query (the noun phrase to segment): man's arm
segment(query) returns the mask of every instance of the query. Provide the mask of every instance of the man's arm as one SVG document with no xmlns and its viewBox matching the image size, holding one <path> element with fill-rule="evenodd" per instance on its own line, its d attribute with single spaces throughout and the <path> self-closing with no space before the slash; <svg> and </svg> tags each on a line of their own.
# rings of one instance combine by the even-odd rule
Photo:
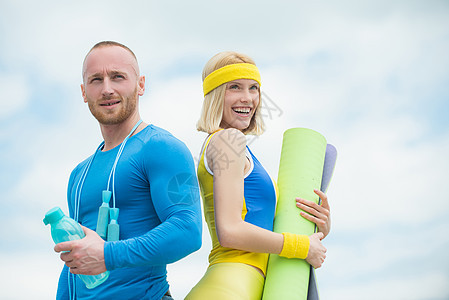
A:
<svg viewBox="0 0 449 300">
<path fill-rule="evenodd" d="M 118 268 L 145 265 L 162 265 L 174 262 L 199 249 L 201 245 L 201 214 L 198 185 L 192 157 L 186 146 L 181 142 L 170 135 L 160 134 L 152 137 L 151 143 L 145 162 L 151 190 L 151 196 L 155 210 L 162 223 L 142 236 L 125 240 L 105 243 L 105 260 L 107 269 L 112 270 Z"/>
<path fill-rule="evenodd" d="M 93 275 L 118 268 L 148 265 L 163 265 L 174 262 L 199 249 L 201 245 L 201 213 L 197 180 L 192 157 L 188 149 L 183 143 L 169 135 L 160 135 L 154 137 L 147 157 L 146 166 L 150 184 L 151 200 L 162 223 L 143 235 L 125 240 L 110 242 L 104 242 L 93 230 L 83 227 L 86 237 L 80 240 L 59 243 L 54 248 L 56 252 L 71 251 L 61 254 L 61 258 L 74 274 Z"/>
</svg>

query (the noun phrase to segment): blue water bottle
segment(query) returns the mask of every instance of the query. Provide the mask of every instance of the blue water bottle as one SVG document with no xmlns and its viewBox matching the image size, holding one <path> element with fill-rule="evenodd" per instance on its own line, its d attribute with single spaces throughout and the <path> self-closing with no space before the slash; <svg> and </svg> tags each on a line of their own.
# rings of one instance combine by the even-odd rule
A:
<svg viewBox="0 0 449 300">
<path fill-rule="evenodd" d="M 51 234 L 53 241 L 57 244 L 62 242 L 75 240 L 82 239 L 85 235 L 80 225 L 76 221 L 69 217 L 65 215 L 59 207 L 55 207 L 47 212 L 43 221 L 45 225 L 51 224 Z M 109 275 L 109 271 L 96 275 L 78 275 L 82 280 L 85 284 L 88 289 L 91 289 L 96 287 L 105 281 L 106 281 Z"/>
</svg>

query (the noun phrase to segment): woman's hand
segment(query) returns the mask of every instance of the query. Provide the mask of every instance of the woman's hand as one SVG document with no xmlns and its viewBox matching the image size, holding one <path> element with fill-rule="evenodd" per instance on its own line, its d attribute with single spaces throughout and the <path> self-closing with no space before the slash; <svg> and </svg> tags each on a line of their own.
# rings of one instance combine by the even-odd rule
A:
<svg viewBox="0 0 449 300">
<path fill-rule="evenodd" d="M 296 198 L 296 203 L 297 207 L 304 210 L 300 212 L 301 216 L 317 225 L 318 231 L 323 233 L 325 238 L 330 231 L 331 224 L 330 213 L 330 209 L 327 196 L 326 194 L 318 190 L 313 191 L 320 197 L 321 201 L 321 206 L 312 201 L 307 200 L 300 198 Z"/>
<path fill-rule="evenodd" d="M 320 268 L 324 261 L 326 257 L 325 253 L 326 253 L 327 249 L 322 245 L 321 241 L 324 237 L 323 233 L 319 232 L 313 234 L 309 237 L 310 241 L 309 251 L 307 257 L 306 256 L 306 261 L 315 268 Z"/>
</svg>

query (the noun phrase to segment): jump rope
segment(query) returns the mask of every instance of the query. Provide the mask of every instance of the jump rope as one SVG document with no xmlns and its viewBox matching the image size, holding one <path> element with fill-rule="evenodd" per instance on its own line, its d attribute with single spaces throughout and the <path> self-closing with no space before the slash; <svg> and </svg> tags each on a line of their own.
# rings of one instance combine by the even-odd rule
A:
<svg viewBox="0 0 449 300">
<path fill-rule="evenodd" d="M 119 223 L 118 225 L 119 208 L 116 208 L 115 183 L 115 173 L 117 164 L 128 140 L 142 122 L 140 119 L 134 126 L 129 134 L 123 141 L 119 149 L 109 175 L 107 186 L 106 190 L 102 190 L 102 203 L 99 209 L 96 232 L 104 239 L 108 241 L 115 241 L 119 240 Z M 92 163 L 98 151 L 104 148 L 104 140 L 98 147 L 93 155 L 91 156 L 83 170 L 79 181 L 76 187 L 75 192 L 74 220 L 78 223 L 79 213 L 79 208 L 81 200 L 81 194 L 86 177 Z M 68 271 L 68 286 L 71 299 L 76 299 L 75 276 L 72 276 L 73 291 L 71 291 L 70 272 L 70 268 Z M 112 207 L 108 206 L 112 196 Z M 112 187 L 112 192 L 110 188 L 110 187 Z"/>
</svg>

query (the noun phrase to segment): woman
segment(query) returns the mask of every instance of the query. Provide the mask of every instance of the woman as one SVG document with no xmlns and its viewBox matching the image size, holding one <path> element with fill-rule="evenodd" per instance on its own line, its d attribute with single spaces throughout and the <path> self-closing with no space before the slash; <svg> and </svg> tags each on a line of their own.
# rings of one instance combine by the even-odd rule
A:
<svg viewBox="0 0 449 300">
<path fill-rule="evenodd" d="M 272 232 L 276 201 L 276 189 L 272 180 L 246 144 L 245 134 L 261 135 L 264 129 L 261 113 L 260 75 L 253 60 L 247 56 L 233 52 L 222 52 L 211 58 L 203 70 L 203 91 L 205 96 L 201 116 L 197 126 L 197 130 L 210 133 L 203 146 L 198 168 L 198 175 L 204 207 L 205 218 L 208 225 L 213 245 L 209 258 L 210 264 L 204 276 L 185 299 L 233 299 L 261 299 L 269 252 L 291 258 L 304 259 L 317 269 L 324 262 L 326 250 L 320 240 L 328 234 L 330 227 L 329 208 L 326 195 L 320 191 L 315 191 L 324 203 L 320 206 L 311 201 L 297 198 L 297 206 L 309 213 L 300 213 L 303 217 L 317 224 L 319 232 L 309 236 Z"/>
</svg>

